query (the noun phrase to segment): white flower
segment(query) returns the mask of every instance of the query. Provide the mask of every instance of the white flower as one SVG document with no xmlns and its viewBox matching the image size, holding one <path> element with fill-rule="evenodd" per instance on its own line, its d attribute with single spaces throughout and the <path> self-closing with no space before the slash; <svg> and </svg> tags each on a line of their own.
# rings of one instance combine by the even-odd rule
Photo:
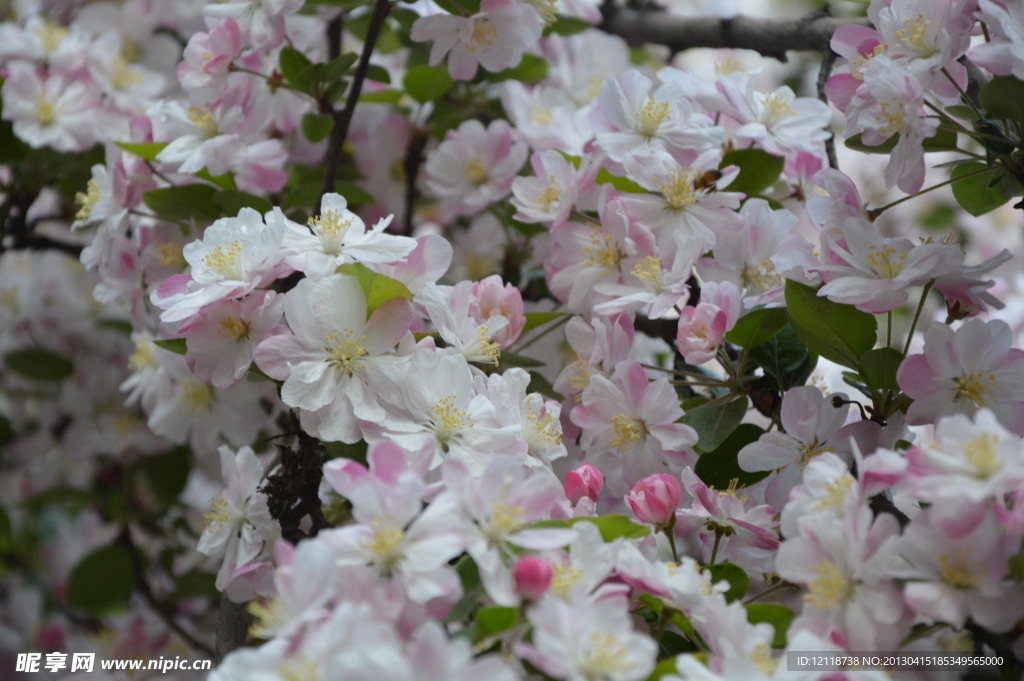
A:
<svg viewBox="0 0 1024 681">
<path fill-rule="evenodd" d="M 82 152 L 96 142 L 96 109 L 98 105 L 96 94 L 81 80 L 68 81 L 58 75 L 42 80 L 34 65 L 24 62 L 14 62 L 8 65 L 6 77 L 2 89 L 3 104 L 2 119 L 12 122 L 14 134 L 34 148 L 49 147 L 62 152 Z"/>
</svg>

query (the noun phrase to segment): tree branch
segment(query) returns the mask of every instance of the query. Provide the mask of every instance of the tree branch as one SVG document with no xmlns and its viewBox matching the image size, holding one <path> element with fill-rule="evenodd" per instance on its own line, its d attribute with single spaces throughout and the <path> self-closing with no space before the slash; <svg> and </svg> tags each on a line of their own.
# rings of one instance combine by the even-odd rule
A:
<svg viewBox="0 0 1024 681">
<path fill-rule="evenodd" d="M 826 84 L 831 74 L 835 61 L 838 55 L 830 48 L 823 52 L 817 83 L 817 88 L 818 98 L 827 105 L 828 101 L 825 91 Z M 839 169 L 835 143 L 835 134 L 830 123 L 829 128 L 830 136 L 825 142 L 826 153 L 830 167 L 834 169 Z"/>
<path fill-rule="evenodd" d="M 320 213 L 319 204 L 324 194 L 334 191 L 335 182 L 343 148 L 351 122 L 369 67 L 374 48 L 384 22 L 391 9 L 390 0 L 376 0 L 361 55 L 354 74 L 344 108 L 339 112 L 334 112 L 334 125 L 331 132 L 327 154 L 327 166 L 317 209 Z"/>
<path fill-rule="evenodd" d="M 599 28 L 623 38 L 632 46 L 641 46 L 648 43 L 665 45 L 674 53 L 695 47 L 749 49 L 783 62 L 787 61 L 786 50 L 829 51 L 831 38 L 836 29 L 847 24 L 869 25 L 867 19 L 853 18 L 836 18 L 820 12 L 796 19 L 782 19 L 760 18 L 739 15 L 729 18 L 684 16 L 657 10 L 635 10 L 606 3 L 602 8 L 605 17 Z"/>
</svg>

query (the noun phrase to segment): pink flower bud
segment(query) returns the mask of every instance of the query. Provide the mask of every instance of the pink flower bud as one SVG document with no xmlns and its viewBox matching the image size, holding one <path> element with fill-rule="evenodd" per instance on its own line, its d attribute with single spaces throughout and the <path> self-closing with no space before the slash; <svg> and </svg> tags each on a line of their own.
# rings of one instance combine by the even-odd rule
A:
<svg viewBox="0 0 1024 681">
<path fill-rule="evenodd" d="M 564 484 L 564 490 L 570 502 L 574 505 L 583 497 L 589 497 L 592 501 L 597 502 L 604 483 L 603 474 L 593 465 L 584 463 L 576 470 L 568 472 Z"/>
<path fill-rule="evenodd" d="M 668 524 L 681 503 L 682 493 L 680 483 L 674 476 L 667 474 L 655 474 L 642 479 L 635 485 L 632 491 L 625 499 L 635 515 L 641 522 L 658 526 L 664 526 Z"/>
<path fill-rule="evenodd" d="M 511 284 L 504 284 L 500 276 L 494 275 L 473 283 L 472 291 L 474 300 L 470 305 L 469 312 L 477 322 L 483 323 L 492 316 L 504 316 L 509 322 L 508 326 L 496 333 L 493 340 L 501 344 L 502 349 L 510 347 L 519 337 L 526 323 L 523 300 L 520 291 Z"/>
<path fill-rule="evenodd" d="M 552 579 L 553 570 L 550 564 L 544 559 L 534 556 L 527 556 L 520 559 L 513 568 L 513 577 L 516 593 L 526 600 L 536 601 L 547 591 Z"/>
</svg>

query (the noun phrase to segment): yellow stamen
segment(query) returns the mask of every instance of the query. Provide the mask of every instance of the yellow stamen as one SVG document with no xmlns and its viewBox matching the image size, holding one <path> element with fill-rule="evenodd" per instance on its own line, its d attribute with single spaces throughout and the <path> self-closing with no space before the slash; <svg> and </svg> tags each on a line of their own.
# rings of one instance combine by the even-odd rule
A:
<svg viewBox="0 0 1024 681">
<path fill-rule="evenodd" d="M 447 452 L 449 442 L 459 431 L 473 427 L 473 423 L 467 412 L 456 405 L 454 395 L 449 395 L 437 402 L 432 409 L 433 417 L 433 432 L 443 451 Z"/>
<path fill-rule="evenodd" d="M 250 325 L 239 317 L 228 317 L 221 321 L 217 333 L 224 338 L 234 338 L 239 340 L 248 339 L 250 330 Z"/>
<path fill-rule="evenodd" d="M 1000 464 L 998 454 L 1002 439 L 994 433 L 985 433 L 968 442 L 964 448 L 964 457 L 975 469 L 975 475 L 978 479 L 987 480 L 1000 470 Z"/>
<path fill-rule="evenodd" d="M 183 250 L 181 245 L 173 242 L 168 242 L 160 247 L 158 251 L 159 253 L 158 259 L 162 265 L 183 268 L 188 264 L 183 255 Z"/>
<path fill-rule="evenodd" d="M 87 184 L 86 192 L 78 192 L 75 196 L 75 203 L 81 207 L 76 215 L 76 220 L 82 222 L 88 221 L 90 214 L 102 196 L 98 182 L 94 179 L 90 179 Z"/>
<path fill-rule="evenodd" d="M 967 589 L 976 585 L 978 581 L 976 575 L 981 565 L 972 565 L 962 554 L 958 553 L 951 558 L 948 554 L 939 555 L 938 559 L 941 580 L 955 589 Z"/>
<path fill-rule="evenodd" d="M 203 261 L 207 268 L 212 269 L 226 279 L 240 280 L 245 278 L 237 256 L 243 251 L 241 242 L 237 240 L 226 246 L 217 246 L 206 256 Z"/>
<path fill-rule="evenodd" d="M 697 198 L 694 188 L 692 169 L 688 168 L 681 168 L 672 171 L 669 181 L 660 185 L 658 189 L 665 199 L 668 206 L 675 210 L 679 210 L 696 202 Z"/>
<path fill-rule="evenodd" d="M 465 169 L 466 176 L 473 185 L 478 187 L 487 183 L 488 179 L 488 174 L 485 164 L 485 160 L 483 156 L 478 156 L 466 162 Z"/>
<path fill-rule="evenodd" d="M 645 422 L 634 419 L 624 414 L 620 414 L 612 417 L 612 421 L 614 429 L 614 436 L 609 440 L 609 444 L 616 449 L 620 449 L 631 443 L 645 438 L 648 433 Z"/>
<path fill-rule="evenodd" d="M 808 585 L 809 593 L 804 596 L 805 601 L 820 609 L 830 609 L 840 607 L 848 601 L 853 594 L 856 584 L 834 563 L 826 559 L 822 559 L 811 570 L 817 575 Z"/>
<path fill-rule="evenodd" d="M 989 374 L 987 380 L 983 371 L 978 371 L 953 379 L 955 390 L 954 402 L 963 399 L 967 401 L 976 409 L 986 407 L 986 396 L 992 394 L 992 384 L 996 378 L 996 374 Z"/>
<path fill-rule="evenodd" d="M 327 346 L 321 349 L 329 354 L 326 361 L 341 373 L 347 376 L 351 376 L 357 372 L 362 362 L 361 358 L 365 357 L 368 353 L 364 346 L 365 336 L 361 336 L 353 341 L 354 332 L 350 329 L 346 329 L 344 335 L 337 333 L 331 334 L 326 338 Z"/>
<path fill-rule="evenodd" d="M 648 99 L 642 110 L 638 114 L 639 131 L 637 131 L 640 135 L 649 139 L 656 136 L 659 128 L 664 120 L 670 116 L 670 105 L 666 102 L 656 102 L 652 97 Z"/>
<path fill-rule="evenodd" d="M 908 256 L 908 250 L 899 250 L 888 244 L 884 244 L 880 249 L 874 245 L 870 245 L 867 261 L 877 275 L 882 278 L 892 280 L 900 274 L 905 266 L 905 262 Z"/>
<path fill-rule="evenodd" d="M 209 108 L 204 108 L 193 106 L 186 110 L 186 115 L 189 120 L 202 134 L 205 138 L 211 138 L 219 134 L 219 127 Z"/>
</svg>

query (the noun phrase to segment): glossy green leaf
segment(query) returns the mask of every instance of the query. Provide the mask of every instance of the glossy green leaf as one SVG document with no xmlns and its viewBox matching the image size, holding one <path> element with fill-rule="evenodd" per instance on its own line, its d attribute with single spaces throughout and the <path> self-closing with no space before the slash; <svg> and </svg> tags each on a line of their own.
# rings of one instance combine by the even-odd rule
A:
<svg viewBox="0 0 1024 681">
<path fill-rule="evenodd" d="M 211 222 L 220 216 L 220 211 L 211 200 L 218 190 L 206 184 L 192 184 L 179 186 L 156 189 L 148 191 L 143 194 L 143 202 L 160 217 L 173 220 L 185 220 L 194 219 L 200 222 Z"/>
<path fill-rule="evenodd" d="M 868 351 L 859 360 L 859 372 L 867 386 L 879 390 L 899 390 L 899 386 L 896 380 L 897 371 L 904 358 L 901 352 L 893 348 L 885 347 Z"/>
<path fill-rule="evenodd" d="M 140 461 L 139 468 L 146 478 L 150 487 L 156 494 L 162 504 L 166 506 L 175 502 L 187 483 L 190 469 L 190 461 L 187 447 L 177 447 L 165 454 L 146 457 Z"/>
<path fill-rule="evenodd" d="M 126 549 L 120 546 L 106 546 L 92 552 L 75 566 L 67 583 L 67 601 L 72 608 L 93 615 L 102 615 L 111 613 L 123 607 L 134 588 L 134 576 L 130 558 Z"/>
<path fill-rule="evenodd" d="M 714 450 L 701 454 L 694 468 L 695 474 L 707 485 L 717 490 L 727 490 L 735 480 L 737 488 L 749 486 L 767 477 L 768 472 L 747 472 L 740 468 L 737 457 L 739 451 L 747 445 L 758 440 L 765 431 L 755 424 L 742 423 Z"/>
<path fill-rule="evenodd" d="M 361 263 L 354 263 L 340 266 L 336 269 L 336 273 L 355 276 L 359 282 L 366 296 L 367 302 L 367 314 L 369 315 L 386 301 L 397 297 L 412 301 L 412 295 L 408 288 L 402 282 L 378 273 L 374 272 Z"/>
<path fill-rule="evenodd" d="M 515 624 L 517 617 L 517 609 L 512 607 L 485 607 L 478 609 L 474 617 L 475 621 L 473 631 L 472 640 L 475 644 L 510 628 Z"/>
<path fill-rule="evenodd" d="M 290 46 L 286 46 L 281 49 L 279 56 L 279 65 L 282 76 L 292 85 L 299 86 L 299 74 L 313 66 L 312 62 L 301 52 Z M 309 83 L 302 79 L 303 90 Z"/>
<path fill-rule="evenodd" d="M 502 369 L 514 367 L 527 368 L 532 368 L 544 366 L 545 362 L 538 361 L 532 358 L 507 351 L 501 351 L 498 361 L 498 366 Z"/>
<path fill-rule="evenodd" d="M 316 65 L 314 72 L 315 79 L 320 82 L 329 82 L 337 80 L 345 74 L 358 59 L 358 53 L 354 52 L 348 52 L 326 63 Z"/>
<path fill-rule="evenodd" d="M 1014 120 L 1024 125 L 1024 82 L 1013 76 L 997 76 L 980 89 L 979 100 L 988 118 Z"/>
<path fill-rule="evenodd" d="M 677 674 L 676 657 L 674 656 L 667 659 L 661 660 L 655 667 L 651 674 L 647 677 L 646 681 L 658 681 L 666 676 L 676 676 Z"/>
<path fill-rule="evenodd" d="M 370 63 L 368 67 L 366 78 L 371 81 L 387 84 L 391 84 L 391 78 L 387 69 L 380 65 Z"/>
<path fill-rule="evenodd" d="M 526 333 L 537 327 L 565 316 L 565 313 L 559 312 L 528 312 L 524 315 L 526 320 L 521 335 Z"/>
<path fill-rule="evenodd" d="M 185 338 L 177 338 L 173 339 L 162 339 L 154 340 L 153 344 L 165 350 L 181 355 L 185 355 L 187 351 L 187 344 Z"/>
<path fill-rule="evenodd" d="M 544 35 L 556 34 L 566 36 L 577 34 L 594 27 L 594 25 L 584 20 L 577 17 L 564 15 L 557 15 L 554 21 L 544 29 Z"/>
<path fill-rule="evenodd" d="M 457 16 L 463 16 L 475 14 L 480 11 L 481 0 L 434 0 L 438 5 L 450 13 Z"/>
<path fill-rule="evenodd" d="M 150 161 L 155 161 L 158 154 L 166 147 L 168 143 L 138 143 L 116 142 L 114 143 L 122 149 Z"/>
<path fill-rule="evenodd" d="M 705 452 L 713 451 L 733 432 L 743 419 L 747 411 L 748 403 L 745 396 L 724 404 L 716 404 L 700 406 L 686 414 L 683 418 L 683 423 L 693 428 L 699 436 L 697 447 Z"/>
<path fill-rule="evenodd" d="M 487 74 L 487 79 L 493 82 L 498 82 L 506 80 L 516 80 L 526 84 L 534 83 L 544 79 L 548 75 L 549 62 L 541 56 L 529 53 L 524 53 L 520 62 L 517 66 L 502 71 L 494 74 Z"/>
<path fill-rule="evenodd" d="M 588 522 L 597 526 L 605 542 L 610 542 L 620 537 L 628 539 L 641 538 L 650 534 L 650 528 L 637 523 L 622 515 L 613 514 L 591 518 L 576 518 L 569 521 L 573 525 L 579 522 Z"/>
<path fill-rule="evenodd" d="M 223 190 L 232 190 L 236 189 L 233 177 L 230 173 L 224 173 L 220 175 L 214 176 L 205 167 L 195 174 L 196 177 L 206 180 L 212 183 Z"/>
<path fill-rule="evenodd" d="M 635 182 L 627 178 L 613 175 L 605 168 L 601 168 L 596 175 L 595 182 L 598 184 L 610 184 L 616 189 L 623 192 L 632 193 L 647 193 L 645 189 Z"/>
<path fill-rule="evenodd" d="M 363 91 L 359 98 L 359 102 L 364 103 L 376 103 L 395 104 L 400 101 L 403 95 L 399 90 L 390 89 L 385 89 L 369 91 Z"/>
<path fill-rule="evenodd" d="M 723 594 L 728 602 L 733 602 L 742 598 L 749 591 L 750 579 L 746 572 L 740 566 L 730 563 L 719 563 L 702 568 L 711 572 L 711 579 L 714 584 L 723 581 L 727 581 L 731 587 Z"/>
<path fill-rule="evenodd" d="M 946 111 L 949 115 L 961 120 L 971 122 L 979 120 L 977 113 L 971 107 L 963 105 L 953 105 L 946 107 Z"/>
<path fill-rule="evenodd" d="M 785 648 L 787 644 L 787 632 L 795 616 L 792 610 L 784 605 L 771 603 L 754 603 L 746 605 L 748 621 L 752 624 L 765 622 L 771 624 L 775 631 L 772 647 L 777 648 Z"/>
<path fill-rule="evenodd" d="M 335 185 L 335 192 L 344 196 L 349 206 L 366 205 L 376 203 L 376 198 L 363 188 L 351 182 L 343 181 L 338 181 Z"/>
<path fill-rule="evenodd" d="M 726 340 L 743 348 L 752 349 L 769 340 L 788 323 L 788 318 L 785 308 L 766 308 L 755 310 L 740 318 L 732 330 L 726 334 Z"/>
<path fill-rule="evenodd" d="M 7 353 L 4 357 L 4 364 L 8 370 L 25 378 L 42 381 L 61 381 L 75 373 L 72 362 L 65 357 L 56 353 L 40 349 L 30 348 Z"/>
<path fill-rule="evenodd" d="M 225 190 L 212 195 L 212 202 L 224 214 L 230 216 L 236 216 L 241 209 L 247 207 L 256 210 L 262 214 L 272 211 L 273 205 L 269 199 L 237 190 Z"/>
<path fill-rule="evenodd" d="M 719 168 L 724 168 L 728 166 L 738 166 L 741 170 L 735 179 L 726 187 L 726 191 L 733 192 L 741 192 L 748 195 L 759 194 L 772 185 L 779 177 L 784 167 L 785 159 L 779 156 L 775 156 L 760 149 L 738 149 L 725 154 Z"/>
<path fill-rule="evenodd" d="M 897 133 L 881 144 L 873 147 L 862 142 L 860 133 L 845 140 L 844 144 L 849 148 L 865 153 L 878 154 L 891 154 L 899 140 L 899 134 Z M 922 144 L 925 152 L 951 151 L 957 149 L 957 133 L 946 130 L 939 130 L 935 136 L 925 139 Z"/>
<path fill-rule="evenodd" d="M 998 181 L 1003 177 L 1004 173 L 1001 169 L 994 169 L 967 177 L 962 176 L 984 170 L 989 167 L 984 163 L 971 162 L 956 166 L 951 173 L 953 179 L 964 177 L 952 183 L 952 192 L 958 204 L 967 212 L 976 217 L 989 212 L 1005 204 L 1010 199 L 1003 195 Z"/>
<path fill-rule="evenodd" d="M 304 136 L 311 142 L 315 143 L 327 138 L 330 134 L 334 123 L 333 117 L 329 115 L 314 113 L 307 113 L 303 115 L 301 122 L 301 128 Z"/>
<path fill-rule="evenodd" d="M 527 393 L 538 393 L 554 400 L 561 402 L 565 399 L 564 396 L 556 391 L 548 379 L 536 371 L 529 371 L 530 381 L 527 387 Z"/>
<path fill-rule="evenodd" d="M 806 345 L 799 339 L 791 326 L 787 324 L 772 337 L 749 352 L 748 358 L 762 368 L 765 374 L 776 389 L 781 393 L 790 388 L 804 384 L 817 363 L 817 355 L 809 351 Z"/>
<path fill-rule="evenodd" d="M 785 292 L 787 308 L 791 325 L 799 338 L 810 350 L 825 358 L 856 370 L 861 356 L 873 348 L 877 339 L 877 322 L 874 316 L 858 310 L 854 306 L 832 302 L 826 298 L 818 296 L 816 289 L 792 280 L 786 280 Z"/>
</svg>

